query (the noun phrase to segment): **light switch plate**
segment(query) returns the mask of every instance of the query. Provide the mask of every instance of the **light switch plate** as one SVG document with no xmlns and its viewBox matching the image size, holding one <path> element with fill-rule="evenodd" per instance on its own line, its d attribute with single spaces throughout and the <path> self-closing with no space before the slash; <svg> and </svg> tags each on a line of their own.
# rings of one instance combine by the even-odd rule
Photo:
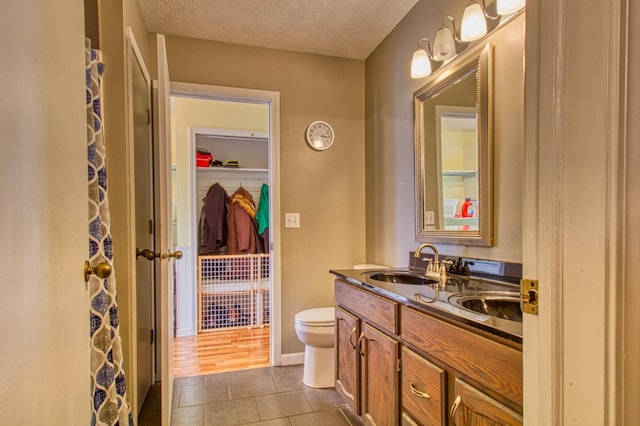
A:
<svg viewBox="0 0 640 426">
<path fill-rule="evenodd" d="M 298 213 L 285 213 L 285 228 L 300 228 L 300 214 Z"/>
<path fill-rule="evenodd" d="M 435 212 L 433 211 L 426 211 L 425 220 L 425 225 L 434 225 L 435 223 Z"/>
</svg>

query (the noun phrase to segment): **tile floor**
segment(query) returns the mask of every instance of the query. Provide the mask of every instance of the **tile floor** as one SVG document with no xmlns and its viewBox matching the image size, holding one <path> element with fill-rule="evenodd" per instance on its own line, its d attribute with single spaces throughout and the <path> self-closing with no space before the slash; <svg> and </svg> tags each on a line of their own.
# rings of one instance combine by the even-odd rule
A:
<svg viewBox="0 0 640 426">
<path fill-rule="evenodd" d="M 315 389 L 307 387 L 302 383 L 303 365 L 259 368 L 175 379 L 171 426 L 246 425 L 281 426 L 314 425 L 324 426 L 343 425 L 362 425 L 359 421 L 345 405 L 334 388 L 326 389 Z"/>
</svg>

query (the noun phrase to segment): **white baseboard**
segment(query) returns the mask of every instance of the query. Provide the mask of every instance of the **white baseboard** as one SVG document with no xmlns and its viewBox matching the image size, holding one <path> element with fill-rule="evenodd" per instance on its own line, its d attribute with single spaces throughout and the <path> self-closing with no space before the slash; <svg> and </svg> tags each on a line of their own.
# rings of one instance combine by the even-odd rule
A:
<svg viewBox="0 0 640 426">
<path fill-rule="evenodd" d="M 300 353 L 282 354 L 281 357 L 281 364 L 282 366 L 291 365 L 303 364 L 304 360 L 304 352 L 298 352 Z"/>
<path fill-rule="evenodd" d="M 180 328 L 176 330 L 176 332 L 175 337 L 194 336 L 197 334 L 198 334 L 196 330 L 194 330 L 191 328 Z"/>
</svg>

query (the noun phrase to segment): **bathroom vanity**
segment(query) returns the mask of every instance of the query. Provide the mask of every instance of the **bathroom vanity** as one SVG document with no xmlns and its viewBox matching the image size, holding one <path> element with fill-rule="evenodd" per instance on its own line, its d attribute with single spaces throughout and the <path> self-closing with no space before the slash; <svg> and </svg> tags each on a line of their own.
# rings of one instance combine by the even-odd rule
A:
<svg viewBox="0 0 640 426">
<path fill-rule="evenodd" d="M 513 303 L 483 302 L 483 306 L 495 306 L 495 311 L 478 314 L 478 305 L 460 303 L 463 295 L 482 295 L 486 298 L 501 295 L 496 300 L 511 300 L 519 290 L 517 285 L 484 279 L 455 276 L 442 281 L 425 278 L 423 274 L 402 270 L 367 271 L 359 270 L 332 270 L 335 277 L 336 325 L 336 390 L 366 425 L 522 425 L 522 338 L 521 313 L 513 311 Z"/>
</svg>

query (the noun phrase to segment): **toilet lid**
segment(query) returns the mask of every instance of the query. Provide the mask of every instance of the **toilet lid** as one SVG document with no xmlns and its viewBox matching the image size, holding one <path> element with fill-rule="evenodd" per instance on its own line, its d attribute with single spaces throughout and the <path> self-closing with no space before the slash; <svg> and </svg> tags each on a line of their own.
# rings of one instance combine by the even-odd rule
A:
<svg viewBox="0 0 640 426">
<path fill-rule="evenodd" d="M 308 325 L 313 326 L 329 326 L 334 325 L 335 321 L 335 307 L 327 307 L 325 308 L 317 308 L 305 310 L 300 312 L 295 315 L 295 321 L 300 324 Z"/>
</svg>

